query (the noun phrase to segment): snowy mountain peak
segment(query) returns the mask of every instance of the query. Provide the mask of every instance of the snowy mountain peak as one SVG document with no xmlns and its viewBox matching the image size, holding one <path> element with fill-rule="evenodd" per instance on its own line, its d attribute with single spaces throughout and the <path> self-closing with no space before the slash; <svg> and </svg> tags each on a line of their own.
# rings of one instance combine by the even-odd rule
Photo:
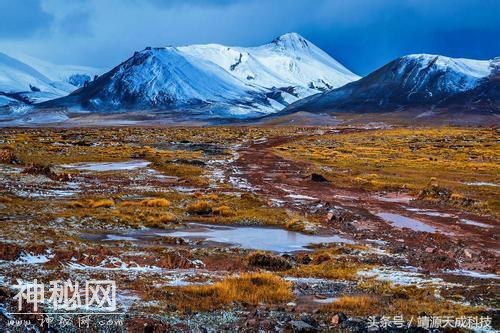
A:
<svg viewBox="0 0 500 333">
<path fill-rule="evenodd" d="M 479 60 L 460 58 L 453 58 L 440 55 L 426 54 L 412 54 L 400 58 L 404 61 L 409 62 L 418 63 L 425 68 L 434 68 L 440 70 L 451 70 L 463 73 L 472 77 L 481 78 L 489 75 L 491 71 L 491 60 Z"/>
<path fill-rule="evenodd" d="M 286 111 L 304 110 L 318 112 L 326 110 L 335 112 L 358 111 L 391 111 L 417 107 L 430 108 L 446 105 L 447 101 L 466 92 L 473 92 L 475 96 L 487 97 L 495 96 L 495 93 L 489 92 L 495 90 L 494 74 L 495 60 L 481 60 L 454 58 L 439 55 L 423 54 L 412 54 L 394 60 L 359 80 L 333 90 L 306 98 L 287 107 Z"/>
<path fill-rule="evenodd" d="M 311 43 L 306 39 L 297 33 L 291 32 L 282 35 L 274 39 L 271 43 L 283 49 L 299 51 L 297 50 L 308 50 Z"/>
<path fill-rule="evenodd" d="M 271 43 L 254 47 L 241 47 L 216 44 L 157 47 L 146 47 L 107 73 L 92 81 L 85 87 L 64 98 L 44 104 L 40 107 L 66 106 L 100 111 L 107 110 L 128 110 L 146 109 L 169 110 L 191 110 L 202 114 L 206 113 L 205 117 L 249 117 L 276 112 L 303 97 L 344 85 L 359 78 L 326 53 L 296 33 L 290 33 L 279 37 Z"/>
<path fill-rule="evenodd" d="M 412 86 L 414 91 L 419 90 L 424 86 L 433 85 L 438 91 L 455 92 L 463 91 L 471 89 L 477 86 L 483 78 L 487 77 L 492 72 L 492 62 L 488 60 L 479 60 L 459 58 L 453 58 L 440 55 L 424 54 L 411 54 L 403 57 L 396 61 L 397 71 L 398 75 L 402 78 L 402 84 L 408 86 Z"/>
</svg>

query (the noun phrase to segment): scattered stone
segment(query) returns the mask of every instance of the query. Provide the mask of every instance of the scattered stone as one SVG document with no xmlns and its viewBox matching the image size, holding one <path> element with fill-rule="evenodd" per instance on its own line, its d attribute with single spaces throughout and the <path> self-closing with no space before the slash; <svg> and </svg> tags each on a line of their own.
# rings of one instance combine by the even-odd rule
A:
<svg viewBox="0 0 500 333">
<path fill-rule="evenodd" d="M 6 260 L 10 261 L 15 260 L 20 256 L 21 252 L 21 248 L 15 244 L 4 243 L 0 243 L 0 260 Z"/>
<path fill-rule="evenodd" d="M 329 182 L 323 175 L 315 173 L 312 173 L 311 176 L 311 180 L 315 182 Z"/>
<path fill-rule="evenodd" d="M 288 323 L 289 328 L 293 330 L 293 332 L 300 333 L 315 332 L 318 330 L 314 328 L 314 327 L 307 323 L 301 320 L 294 320 Z"/>
<path fill-rule="evenodd" d="M 262 252 L 255 252 L 250 254 L 247 258 L 250 265 L 253 266 L 273 271 L 282 271 L 287 270 L 293 267 L 292 263 L 287 259 L 283 257 L 275 255 Z"/>
<path fill-rule="evenodd" d="M 339 207 L 334 207 L 328 211 L 326 218 L 326 222 L 333 222 L 346 223 L 354 220 L 355 219 L 355 215 L 350 211 L 346 209 Z"/>
<path fill-rule="evenodd" d="M 67 181 L 71 180 L 72 176 L 70 174 L 66 173 L 57 173 L 53 171 L 51 166 L 38 164 L 29 164 L 21 173 L 39 175 L 43 175 L 53 180 L 58 181 Z"/>
</svg>

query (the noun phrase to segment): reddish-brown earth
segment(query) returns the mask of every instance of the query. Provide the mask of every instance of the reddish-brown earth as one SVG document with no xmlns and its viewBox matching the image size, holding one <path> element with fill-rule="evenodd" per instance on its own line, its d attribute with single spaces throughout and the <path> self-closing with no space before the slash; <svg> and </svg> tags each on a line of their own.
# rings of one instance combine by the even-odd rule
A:
<svg viewBox="0 0 500 333">
<path fill-rule="evenodd" d="M 292 139 L 284 137 L 270 139 L 264 142 L 250 144 L 238 150 L 239 157 L 232 165 L 238 169 L 237 176 L 246 180 L 257 194 L 267 197 L 270 203 L 273 198 L 282 201 L 284 206 L 315 214 L 324 214 L 323 224 L 326 228 L 349 236 L 360 241 L 377 240 L 387 241 L 387 247 L 391 252 L 404 254 L 409 260 L 409 264 L 430 271 L 458 268 L 460 263 L 461 268 L 496 273 L 499 268 L 499 239 L 500 225 L 492 218 L 434 206 L 402 193 L 376 194 L 353 188 L 346 189 L 335 186 L 335 178 L 326 183 L 311 180 L 311 165 L 306 162 L 285 159 L 273 153 L 272 148 L 285 144 Z M 389 212 L 418 220 L 437 229 L 435 233 L 424 233 L 405 228 L 399 230 L 375 215 L 378 212 Z M 490 228 L 479 228 L 469 225 L 456 223 L 459 217 L 467 218 L 490 226 Z M 445 216 L 432 216 L 419 214 L 407 209 L 430 209 Z M 306 196 L 315 199 L 295 200 L 293 195 Z"/>
</svg>

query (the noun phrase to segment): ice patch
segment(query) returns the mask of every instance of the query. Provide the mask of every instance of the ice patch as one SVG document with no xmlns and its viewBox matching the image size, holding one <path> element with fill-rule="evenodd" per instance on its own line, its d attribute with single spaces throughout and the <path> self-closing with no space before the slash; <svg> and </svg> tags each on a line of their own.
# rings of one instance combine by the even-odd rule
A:
<svg viewBox="0 0 500 333">
<path fill-rule="evenodd" d="M 374 278 L 381 281 L 389 281 L 396 285 L 403 285 L 401 286 L 414 285 L 421 286 L 425 284 L 440 284 L 444 282 L 441 278 L 429 278 L 422 274 L 412 271 L 401 271 L 383 267 L 381 268 L 375 268 L 370 270 L 364 271 L 360 271 L 357 275 L 361 277 Z"/>
<path fill-rule="evenodd" d="M 455 270 L 444 270 L 443 273 L 455 275 L 460 275 L 465 276 L 482 279 L 491 279 L 500 280 L 500 276 L 497 275 L 492 273 L 483 273 L 475 271 L 459 269 Z"/>
<path fill-rule="evenodd" d="M 493 226 L 486 224 L 478 222 L 468 219 L 460 219 L 460 222 L 464 224 L 477 226 L 483 228 L 492 228 Z"/>
<path fill-rule="evenodd" d="M 36 255 L 24 252 L 23 252 L 19 258 L 13 263 L 18 264 L 42 264 L 47 262 L 51 259 L 46 255 L 42 254 L 43 255 Z"/>
<path fill-rule="evenodd" d="M 314 298 L 314 302 L 318 303 L 327 304 L 332 303 L 338 299 L 338 297 L 328 297 L 324 298 Z"/>
<path fill-rule="evenodd" d="M 416 212 L 418 214 L 436 217 L 454 217 L 456 216 L 448 213 L 439 212 L 431 210 L 422 209 L 416 208 L 407 208 L 408 211 Z"/>
<path fill-rule="evenodd" d="M 472 186 L 487 186 L 496 187 L 500 186 L 500 185 L 494 183 L 484 182 L 468 182 L 464 183 L 464 184 Z"/>
<path fill-rule="evenodd" d="M 286 196 L 289 197 L 293 199 L 300 200 L 318 200 L 317 198 L 309 196 L 296 194 L 290 194 Z"/>
</svg>

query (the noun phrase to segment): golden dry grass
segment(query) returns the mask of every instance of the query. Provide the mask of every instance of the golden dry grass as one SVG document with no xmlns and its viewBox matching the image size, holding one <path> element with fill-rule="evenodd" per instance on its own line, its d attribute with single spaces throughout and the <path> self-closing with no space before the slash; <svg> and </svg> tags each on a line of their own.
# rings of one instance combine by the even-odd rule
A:
<svg viewBox="0 0 500 333">
<path fill-rule="evenodd" d="M 314 262 L 306 265 L 299 265 L 290 270 L 285 272 L 285 274 L 298 277 L 306 277 L 321 278 L 343 280 L 354 280 L 358 279 L 357 274 L 358 271 L 372 267 L 368 265 L 355 262 L 341 261 L 324 254 L 320 256 L 326 258 L 322 262 L 315 264 Z M 319 258 L 320 254 L 314 258 Z"/>
<path fill-rule="evenodd" d="M 371 190 L 404 190 L 417 195 L 432 182 L 450 190 L 458 198 L 478 200 L 481 204 L 464 206 L 464 200 L 447 200 L 446 204 L 469 210 L 479 209 L 500 214 L 500 187 L 474 185 L 474 183 L 500 184 L 500 143 L 498 139 L 498 130 L 485 128 L 465 128 L 444 127 L 440 128 L 407 129 L 402 128 L 327 135 L 307 138 L 277 147 L 274 151 L 285 158 L 311 161 L 317 171 L 329 179 L 333 179 L 336 186 L 361 188 Z"/>
<path fill-rule="evenodd" d="M 436 293 L 433 287 L 417 287 L 416 285 L 406 286 L 396 286 L 389 282 L 370 279 L 362 282 L 357 286 L 361 293 L 358 295 L 350 295 L 342 296 L 332 303 L 325 306 L 322 310 L 326 312 L 344 312 L 348 315 L 355 316 L 386 315 L 391 315 L 418 316 L 423 313 L 430 315 L 442 316 L 447 315 L 456 316 L 476 314 L 484 310 L 479 307 L 474 307 L 455 303 L 436 297 Z"/>
<path fill-rule="evenodd" d="M 445 316 L 447 315 L 456 317 L 464 315 L 470 315 L 479 313 L 484 310 L 481 308 L 462 305 L 448 301 L 434 298 L 427 299 L 415 298 L 404 298 L 384 297 L 381 295 L 356 295 L 354 296 L 343 296 L 321 309 L 325 312 L 343 312 L 350 316 L 357 316 L 364 317 L 368 316 L 395 315 L 404 315 L 405 317 L 418 316 L 424 313 L 431 316 Z"/>
<path fill-rule="evenodd" d="M 219 206 L 212 209 L 214 210 L 212 211 L 214 215 L 218 215 L 220 216 L 227 217 L 236 215 L 234 211 L 228 206 L 224 205 L 221 205 L 223 206 Z"/>
<path fill-rule="evenodd" d="M 68 205 L 69 208 L 109 208 L 114 206 L 115 202 L 111 199 L 87 199 L 85 200 L 77 200 L 69 202 Z"/>
<path fill-rule="evenodd" d="M 268 273 L 250 273 L 235 277 L 229 277 L 212 285 L 192 286 L 172 288 L 168 288 L 168 291 L 173 293 L 170 300 L 179 308 L 187 308 L 199 310 L 213 310 L 226 307 L 234 303 L 243 303 L 255 305 L 261 303 L 272 304 L 283 303 L 293 298 L 292 287 L 290 283 L 275 275 Z"/>
<path fill-rule="evenodd" d="M 210 214 L 212 211 L 212 204 L 209 202 L 204 200 L 200 200 L 195 202 L 188 205 L 186 209 L 188 213 L 195 214 L 203 215 Z"/>
<path fill-rule="evenodd" d="M 154 198 L 150 199 L 146 199 L 138 201 L 123 201 L 120 205 L 120 206 L 129 207 L 139 206 L 150 207 L 169 207 L 171 203 L 170 202 L 169 200 L 162 198 Z"/>
</svg>

